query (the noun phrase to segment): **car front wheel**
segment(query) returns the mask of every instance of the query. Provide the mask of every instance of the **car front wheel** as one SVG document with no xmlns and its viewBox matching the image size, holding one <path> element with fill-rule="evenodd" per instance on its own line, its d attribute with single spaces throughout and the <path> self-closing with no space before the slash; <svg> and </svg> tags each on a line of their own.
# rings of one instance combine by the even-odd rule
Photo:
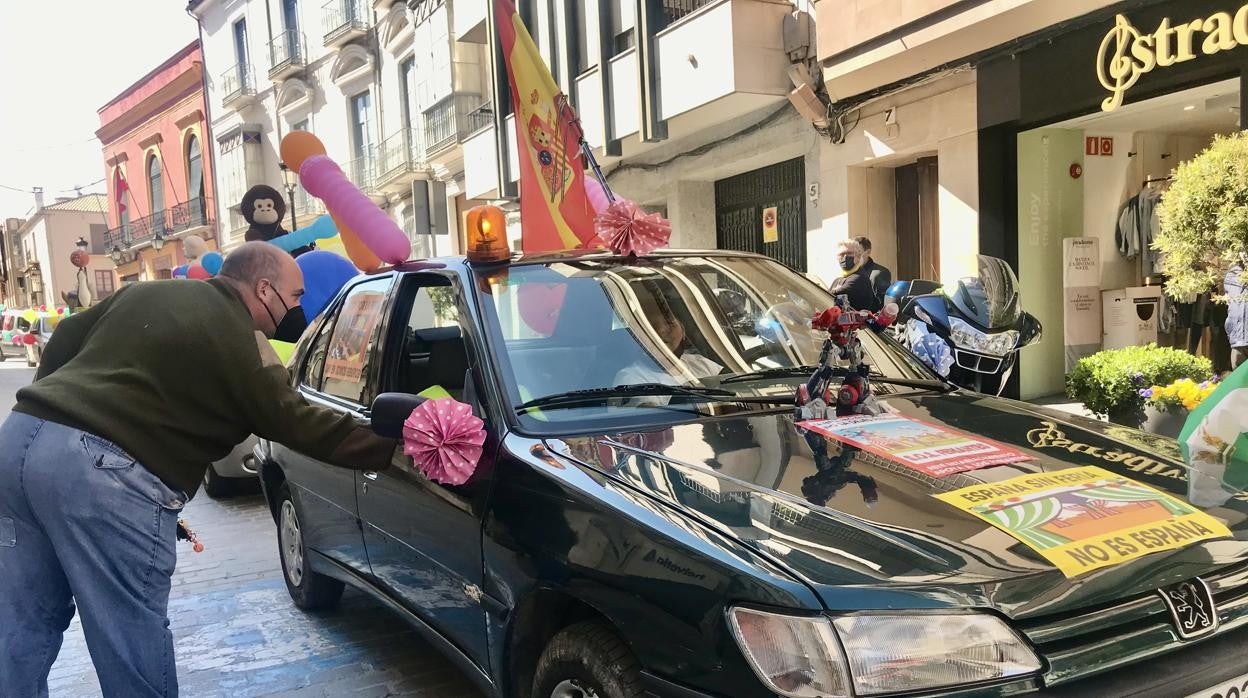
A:
<svg viewBox="0 0 1248 698">
<path fill-rule="evenodd" d="M 206 495 L 213 499 L 218 499 L 226 497 L 233 493 L 235 484 L 232 479 L 223 477 L 216 473 L 214 466 L 210 464 L 206 470 L 203 481 L 203 488 Z"/>
<path fill-rule="evenodd" d="M 341 598 L 344 588 L 342 582 L 312 571 L 308 565 L 307 551 L 297 510 L 288 483 L 282 483 L 278 493 L 278 541 L 284 579 L 290 596 L 297 607 L 304 610 L 315 610 L 334 606 Z"/>
<path fill-rule="evenodd" d="M 586 622 L 570 626 L 556 634 L 544 651 L 538 665 L 534 682 L 533 698 L 640 698 L 647 695 L 643 687 L 638 662 L 622 639 L 607 625 L 597 622 Z"/>
</svg>

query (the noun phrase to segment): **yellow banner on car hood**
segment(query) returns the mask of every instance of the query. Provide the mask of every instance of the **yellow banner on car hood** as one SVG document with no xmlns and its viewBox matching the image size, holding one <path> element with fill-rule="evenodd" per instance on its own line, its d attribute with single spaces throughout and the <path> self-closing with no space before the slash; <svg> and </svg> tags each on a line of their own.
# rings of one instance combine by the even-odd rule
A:
<svg viewBox="0 0 1248 698">
<path fill-rule="evenodd" d="M 1157 552 L 1181 548 L 1200 541 L 1232 536 L 1224 523 L 1159 490 L 1097 467 L 1087 466 L 1053 472 L 1021 476 L 999 482 L 978 484 L 934 496 L 999 528 L 1033 549 L 1070 578 Z"/>
</svg>

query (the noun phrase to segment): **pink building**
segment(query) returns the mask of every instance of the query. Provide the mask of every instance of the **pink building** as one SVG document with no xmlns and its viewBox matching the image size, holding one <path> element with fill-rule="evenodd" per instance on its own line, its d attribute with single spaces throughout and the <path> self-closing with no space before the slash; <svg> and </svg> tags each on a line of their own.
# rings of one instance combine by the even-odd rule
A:
<svg viewBox="0 0 1248 698">
<path fill-rule="evenodd" d="M 98 110 L 101 125 L 96 134 L 102 144 L 108 193 L 108 232 L 104 245 L 116 264 L 119 284 L 170 277 L 174 268 L 186 262 L 182 240 L 189 235 L 200 235 L 215 250 L 217 234 L 211 154 L 203 86 L 203 57 L 198 39 L 164 62 Z"/>
</svg>

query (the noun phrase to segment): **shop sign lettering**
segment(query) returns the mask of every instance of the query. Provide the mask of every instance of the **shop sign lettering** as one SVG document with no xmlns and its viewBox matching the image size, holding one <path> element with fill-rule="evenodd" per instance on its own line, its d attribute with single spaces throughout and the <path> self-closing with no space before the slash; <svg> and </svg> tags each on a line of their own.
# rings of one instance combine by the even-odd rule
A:
<svg viewBox="0 0 1248 698">
<path fill-rule="evenodd" d="M 1199 55 L 1210 55 L 1248 45 L 1248 4 L 1244 4 L 1234 15 L 1226 11 L 1174 25 L 1170 18 L 1164 18 L 1153 33 L 1142 33 L 1124 15 L 1118 14 L 1114 25 L 1101 42 L 1097 58 L 1097 72 L 1100 83 L 1110 94 L 1101 103 L 1103 112 L 1113 111 L 1123 103 L 1125 94 L 1143 76 L 1159 67 L 1163 68 L 1196 59 Z"/>
</svg>

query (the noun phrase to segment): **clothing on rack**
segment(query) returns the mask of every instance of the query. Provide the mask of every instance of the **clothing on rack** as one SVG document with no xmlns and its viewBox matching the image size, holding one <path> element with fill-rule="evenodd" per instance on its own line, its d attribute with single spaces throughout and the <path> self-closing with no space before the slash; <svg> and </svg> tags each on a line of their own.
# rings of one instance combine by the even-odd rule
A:
<svg viewBox="0 0 1248 698">
<path fill-rule="evenodd" d="M 1133 259 L 1143 254 L 1142 271 L 1145 276 L 1161 273 L 1161 254 L 1152 248 L 1152 244 L 1160 230 L 1160 226 L 1157 209 L 1164 193 L 1160 188 L 1146 186 L 1143 190 L 1123 203 L 1119 211 L 1117 226 L 1115 232 L 1115 240 L 1119 253 L 1127 259 Z M 1151 184 L 1162 180 L 1149 180 Z"/>
</svg>

